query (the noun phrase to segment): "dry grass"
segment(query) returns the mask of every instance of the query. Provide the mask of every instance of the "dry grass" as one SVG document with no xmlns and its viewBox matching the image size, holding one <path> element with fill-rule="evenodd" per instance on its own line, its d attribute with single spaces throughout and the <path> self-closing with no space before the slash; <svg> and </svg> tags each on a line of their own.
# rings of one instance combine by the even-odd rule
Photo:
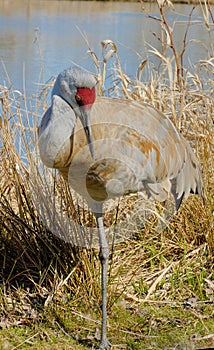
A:
<svg viewBox="0 0 214 350">
<path fill-rule="evenodd" d="M 118 209 L 116 204 L 112 204 L 105 216 L 105 226 L 112 226 L 115 222 L 129 232 L 128 238 L 114 247 L 110 268 L 109 291 L 109 309 L 119 300 L 137 308 L 143 303 L 152 307 L 164 305 L 171 307 L 180 307 L 185 303 L 191 307 L 196 318 L 203 324 L 205 315 L 202 309 L 208 303 L 213 303 L 214 284 L 213 279 L 214 232 L 213 227 L 214 192 L 213 159 L 214 74 L 213 43 L 210 43 L 210 57 L 198 63 L 191 71 L 182 65 L 186 44 L 185 39 L 183 53 L 177 53 L 172 33 L 164 15 L 164 8 L 160 5 L 161 22 L 165 37 L 162 53 L 151 47 L 149 52 L 159 57 L 161 62 L 158 71 L 151 70 L 149 82 L 142 81 L 143 71 L 148 62 L 144 61 L 139 65 L 135 82 L 122 71 L 118 50 L 114 42 L 103 41 L 103 61 L 101 65 L 93 51 L 89 48 L 100 78 L 98 89 L 99 94 L 118 95 L 130 99 L 147 102 L 167 114 L 190 142 L 197 155 L 202 169 L 206 200 L 205 204 L 196 196 L 191 196 L 182 205 L 178 213 L 160 229 L 156 215 L 145 220 L 144 209 L 138 196 L 133 196 L 122 199 Z M 0 90 L 1 113 L 0 122 L 1 131 L 0 194 L 0 233 L 1 249 L 0 253 L 1 279 L 1 327 L 31 325 L 41 321 L 40 306 L 55 308 L 53 301 L 57 304 L 70 300 L 76 313 L 81 305 L 89 310 L 101 302 L 100 290 L 99 263 L 96 249 L 87 250 L 74 247 L 49 231 L 45 226 L 38 209 L 35 205 L 35 191 L 44 204 L 43 211 L 50 207 L 46 186 L 37 170 L 40 165 L 36 149 L 36 128 L 37 116 L 23 108 L 26 96 L 1 85 Z M 56 198 L 69 218 L 86 226 L 95 226 L 93 217 L 55 172 L 51 172 L 52 186 L 51 199 Z M 44 110 L 46 106 L 45 98 L 52 84 L 43 88 Z M 105 90 L 106 77 L 111 77 L 106 81 L 114 88 Z M 208 31 L 211 25 L 205 15 Z M 153 327 L 151 323 L 145 333 L 150 332 Z M 128 219 L 129 225 L 123 225 Z M 123 330 L 115 326 L 118 332 Z M 159 317 L 154 316 L 157 323 Z"/>
</svg>

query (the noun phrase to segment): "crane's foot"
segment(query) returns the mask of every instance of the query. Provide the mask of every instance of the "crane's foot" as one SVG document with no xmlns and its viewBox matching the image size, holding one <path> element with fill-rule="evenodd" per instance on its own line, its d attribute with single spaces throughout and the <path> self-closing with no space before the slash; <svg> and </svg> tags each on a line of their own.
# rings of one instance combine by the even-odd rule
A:
<svg viewBox="0 0 214 350">
<path fill-rule="evenodd" d="M 112 345 L 108 340 L 107 338 L 103 339 L 102 339 L 100 344 L 98 348 L 96 349 L 98 350 L 102 350 L 100 349 L 104 350 L 108 350 L 111 349 Z"/>
</svg>

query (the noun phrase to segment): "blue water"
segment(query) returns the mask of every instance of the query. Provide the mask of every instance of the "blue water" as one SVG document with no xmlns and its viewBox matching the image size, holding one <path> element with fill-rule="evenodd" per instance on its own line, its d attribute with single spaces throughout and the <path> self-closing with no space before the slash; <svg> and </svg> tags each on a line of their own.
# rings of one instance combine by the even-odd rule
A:
<svg viewBox="0 0 214 350">
<path fill-rule="evenodd" d="M 87 51 L 87 46 L 81 32 L 86 34 L 91 47 L 102 62 L 102 51 L 100 42 L 105 39 L 112 39 L 118 47 L 122 66 L 129 76 L 134 77 L 141 60 L 148 59 L 148 63 L 142 79 L 148 79 L 150 67 L 158 69 L 159 59 L 150 52 L 150 44 L 161 51 L 160 41 L 153 36 L 154 31 L 161 38 L 161 31 L 159 21 L 148 18 L 147 12 L 153 16 L 159 17 L 157 6 L 153 4 L 145 4 L 147 13 L 142 11 L 140 3 L 123 3 L 68 1 L 61 1 L 9 0 L 0 2 L 0 57 L 3 63 L 0 67 L 0 84 L 9 86 L 12 82 L 12 87 L 22 92 L 26 89 L 28 95 L 41 91 L 41 83 L 47 82 L 52 76 L 56 76 L 60 71 L 74 63 L 78 63 L 84 67 L 95 72 L 96 70 L 90 55 Z M 214 38 L 212 27 L 209 35 L 204 23 L 202 14 L 199 6 L 193 11 L 192 23 L 187 38 L 188 44 L 184 58 L 186 65 L 190 66 L 202 59 L 208 58 L 209 54 L 207 47 Z M 167 11 L 167 17 L 171 25 L 176 21 L 174 28 L 174 37 L 178 51 L 182 49 L 183 39 L 188 18 L 193 5 L 176 5 L 174 10 Z"/>
</svg>

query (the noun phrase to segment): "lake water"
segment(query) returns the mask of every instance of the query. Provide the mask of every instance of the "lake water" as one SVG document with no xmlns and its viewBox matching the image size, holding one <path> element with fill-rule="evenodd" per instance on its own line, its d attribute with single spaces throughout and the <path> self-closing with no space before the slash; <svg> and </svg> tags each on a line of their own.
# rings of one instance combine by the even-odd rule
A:
<svg viewBox="0 0 214 350">
<path fill-rule="evenodd" d="M 38 87 L 37 82 L 44 82 L 75 62 L 90 70 L 97 71 L 87 50 L 87 46 L 81 32 L 85 33 L 92 48 L 96 53 L 99 59 L 102 60 L 102 52 L 100 42 L 105 39 L 112 39 L 116 44 L 120 54 L 122 67 L 129 75 L 134 76 L 141 60 L 147 58 L 151 64 L 155 65 L 159 63 L 149 51 L 151 45 L 161 50 L 161 43 L 153 36 L 154 31 L 158 36 L 162 36 L 159 21 L 149 18 L 147 13 L 159 17 L 157 5 L 153 4 L 145 4 L 145 10 L 143 11 L 140 3 L 110 2 L 66 1 L 0 0 L 0 57 L 2 61 L 0 68 L 0 83 L 8 86 L 11 80 L 14 89 L 23 90 L 25 84 L 28 95 L 34 92 Z M 209 36 L 206 28 L 200 7 L 199 6 L 193 11 L 192 21 L 187 39 L 188 43 L 184 61 L 188 65 L 193 64 L 201 59 L 208 58 L 207 48 L 211 41 L 214 42 L 213 28 L 211 28 Z M 167 10 L 167 17 L 170 23 L 174 28 L 174 37 L 178 51 L 182 49 L 185 30 L 192 5 L 175 5 L 174 10 Z M 44 67 L 44 74 L 40 75 L 42 67 Z M 145 69 L 145 78 L 147 73 Z"/>
</svg>

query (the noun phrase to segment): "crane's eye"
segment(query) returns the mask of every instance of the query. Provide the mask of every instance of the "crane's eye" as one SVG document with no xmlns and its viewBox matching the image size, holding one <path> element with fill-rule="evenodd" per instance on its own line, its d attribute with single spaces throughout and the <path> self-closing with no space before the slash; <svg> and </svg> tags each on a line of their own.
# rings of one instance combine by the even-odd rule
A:
<svg viewBox="0 0 214 350">
<path fill-rule="evenodd" d="M 82 98 L 78 95 L 75 96 L 76 101 L 80 107 L 82 104 Z"/>
</svg>

